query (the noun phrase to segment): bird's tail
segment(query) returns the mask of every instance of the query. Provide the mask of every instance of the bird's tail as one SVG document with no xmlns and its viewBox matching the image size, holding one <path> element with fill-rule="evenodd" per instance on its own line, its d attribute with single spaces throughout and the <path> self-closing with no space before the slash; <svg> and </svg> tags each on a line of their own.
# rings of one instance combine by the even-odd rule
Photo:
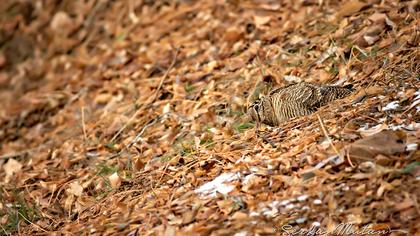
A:
<svg viewBox="0 0 420 236">
<path fill-rule="evenodd" d="M 335 100 L 343 98 L 351 94 L 354 90 L 353 85 L 349 84 L 350 85 L 340 86 L 324 86 L 321 88 L 322 100 L 320 106 L 325 105 L 330 102 Z"/>
<path fill-rule="evenodd" d="M 354 91 L 353 85 L 352 84 L 348 84 L 348 85 L 343 86 L 343 88 L 348 89 L 352 91 Z"/>
</svg>

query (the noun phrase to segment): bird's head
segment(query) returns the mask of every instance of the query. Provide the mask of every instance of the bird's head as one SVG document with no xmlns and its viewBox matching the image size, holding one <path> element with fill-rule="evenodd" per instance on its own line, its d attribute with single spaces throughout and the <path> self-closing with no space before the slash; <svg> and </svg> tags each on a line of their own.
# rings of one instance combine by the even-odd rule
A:
<svg viewBox="0 0 420 236">
<path fill-rule="evenodd" d="M 262 101 L 263 100 L 259 99 L 255 101 L 249 106 L 248 105 L 247 113 L 250 118 L 254 121 L 258 123 L 259 123 L 263 120 L 263 116 Z"/>
</svg>

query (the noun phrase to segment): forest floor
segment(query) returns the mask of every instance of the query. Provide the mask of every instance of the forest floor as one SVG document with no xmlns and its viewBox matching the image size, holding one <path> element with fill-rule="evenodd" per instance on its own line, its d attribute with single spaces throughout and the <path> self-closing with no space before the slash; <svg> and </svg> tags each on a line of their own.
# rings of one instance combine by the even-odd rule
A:
<svg viewBox="0 0 420 236">
<path fill-rule="evenodd" d="M 55 232 L 59 235 L 234 235 L 238 236 L 295 234 L 300 235 L 350 235 L 359 234 L 382 235 L 419 235 L 420 229 L 420 78 L 420 1 L 372 0 L 330 1 L 324 0 L 278 1 L 246 1 L 226 0 L 204 1 L 104 1 L 100 0 L 28 1 L 11 0 L 0 7 L 0 235 L 43 235 Z M 300 81 L 322 84 L 353 84 L 356 91 L 350 96 L 321 108 L 314 114 L 296 119 L 276 127 L 263 126 L 259 137 L 246 115 L 246 108 L 258 82 L 266 75 L 273 75 L 277 87 Z"/>
</svg>

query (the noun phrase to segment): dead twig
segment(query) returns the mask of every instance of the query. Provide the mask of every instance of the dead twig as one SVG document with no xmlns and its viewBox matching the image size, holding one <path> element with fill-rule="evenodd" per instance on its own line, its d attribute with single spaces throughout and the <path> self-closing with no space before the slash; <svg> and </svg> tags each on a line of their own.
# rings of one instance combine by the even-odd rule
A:
<svg viewBox="0 0 420 236">
<path fill-rule="evenodd" d="M 126 128 L 139 113 L 141 111 L 141 107 L 139 107 L 129 119 L 124 125 L 125 126 L 121 127 L 119 131 L 114 135 L 110 141 L 110 143 L 114 142 L 117 137 L 119 137 L 119 136 Z"/>
<path fill-rule="evenodd" d="M 164 75 L 161 79 L 157 88 L 153 99 L 148 105 L 152 104 L 157 99 L 159 91 L 160 90 L 162 86 L 164 81 L 175 64 L 180 49 L 179 46 L 176 50 L 173 60 L 171 64 L 166 71 Z M 144 106 L 145 105 L 141 106 L 136 110 L 136 111 L 129 119 L 119 131 L 114 135 L 110 141 L 110 143 L 114 142 L 116 138 L 120 137 L 119 136 L 126 128 L 132 121 L 140 112 Z"/>
<path fill-rule="evenodd" d="M 28 223 L 34 226 L 44 232 L 49 232 L 40 226 L 32 222 L 24 216 L 21 212 L 17 211 L 18 214 Z"/>
<path fill-rule="evenodd" d="M 173 58 L 172 62 L 168 68 L 165 72 L 164 76 L 162 77 L 156 90 L 155 93 L 153 100 L 150 102 L 152 103 L 157 99 L 159 92 L 163 84 L 165 79 L 167 78 L 170 71 L 174 66 L 176 62 L 178 54 L 179 54 L 180 48 L 181 47 L 178 47 L 175 52 L 174 58 Z"/>
<path fill-rule="evenodd" d="M 127 147 L 129 148 L 134 144 L 138 142 L 143 134 L 147 128 L 153 125 L 159 120 L 160 120 L 161 116 L 158 116 L 155 118 L 143 127 L 142 129 L 133 140 L 129 143 Z"/>
<path fill-rule="evenodd" d="M 420 104 L 420 99 L 416 100 L 415 100 L 410 107 L 405 110 L 401 115 L 405 115 L 407 113 L 412 109 Z"/>
<path fill-rule="evenodd" d="M 12 158 L 17 157 L 28 154 L 29 153 L 32 151 L 36 150 L 38 148 L 32 148 L 34 149 L 30 149 L 19 152 L 8 153 L 1 155 L 0 154 L 0 159 L 8 159 Z"/>
<path fill-rule="evenodd" d="M 326 127 L 324 125 L 323 121 L 319 115 L 317 113 L 317 117 L 319 122 L 324 135 L 326 137 L 330 144 L 333 148 L 333 149 L 338 156 L 340 156 L 340 155 L 337 149 L 333 143 L 331 139 L 328 134 Z"/>
<path fill-rule="evenodd" d="M 1 224 L 0 227 L 5 234 L 5 235 L 9 236 L 10 235 L 12 235 L 8 233 L 2 226 Z"/>
<path fill-rule="evenodd" d="M 155 118 L 150 122 L 143 127 L 139 134 L 137 134 L 135 138 L 127 145 L 126 144 L 125 148 L 120 151 L 116 153 L 114 153 L 107 157 L 109 159 L 111 159 L 120 156 L 124 151 L 128 149 L 133 145 L 138 142 L 143 134 L 147 128 L 155 124 L 161 117 L 162 116 L 159 116 Z"/>
<path fill-rule="evenodd" d="M 81 107 L 81 112 L 82 126 L 84 138 L 85 143 L 87 140 L 87 135 L 86 131 L 85 118 L 84 110 L 84 106 Z"/>
<path fill-rule="evenodd" d="M 355 166 L 352 162 L 350 156 L 349 155 L 349 151 L 347 148 L 346 152 L 346 156 L 347 160 L 352 168 L 356 167 Z"/>
<path fill-rule="evenodd" d="M 261 137 L 264 142 L 265 140 L 265 142 L 270 144 L 272 147 L 273 148 L 277 148 L 277 145 L 276 147 L 275 143 L 265 136 L 261 135 L 260 137 Z"/>
</svg>

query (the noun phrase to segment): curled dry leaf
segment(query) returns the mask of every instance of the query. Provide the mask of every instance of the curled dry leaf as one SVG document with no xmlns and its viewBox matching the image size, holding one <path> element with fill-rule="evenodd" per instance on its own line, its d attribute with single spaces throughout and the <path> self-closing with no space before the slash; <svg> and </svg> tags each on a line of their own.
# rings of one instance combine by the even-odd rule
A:
<svg viewBox="0 0 420 236">
<path fill-rule="evenodd" d="M 259 189 L 260 189 L 262 184 L 264 181 L 264 179 L 256 175 L 252 174 L 247 176 L 246 176 L 243 182 L 241 190 L 245 192 L 252 192 L 252 190 Z"/>
<path fill-rule="evenodd" d="M 363 137 L 367 137 L 380 132 L 389 128 L 388 125 L 384 124 L 380 124 L 373 127 L 369 128 L 368 129 L 363 127 L 358 130 L 361 136 Z"/>
</svg>

